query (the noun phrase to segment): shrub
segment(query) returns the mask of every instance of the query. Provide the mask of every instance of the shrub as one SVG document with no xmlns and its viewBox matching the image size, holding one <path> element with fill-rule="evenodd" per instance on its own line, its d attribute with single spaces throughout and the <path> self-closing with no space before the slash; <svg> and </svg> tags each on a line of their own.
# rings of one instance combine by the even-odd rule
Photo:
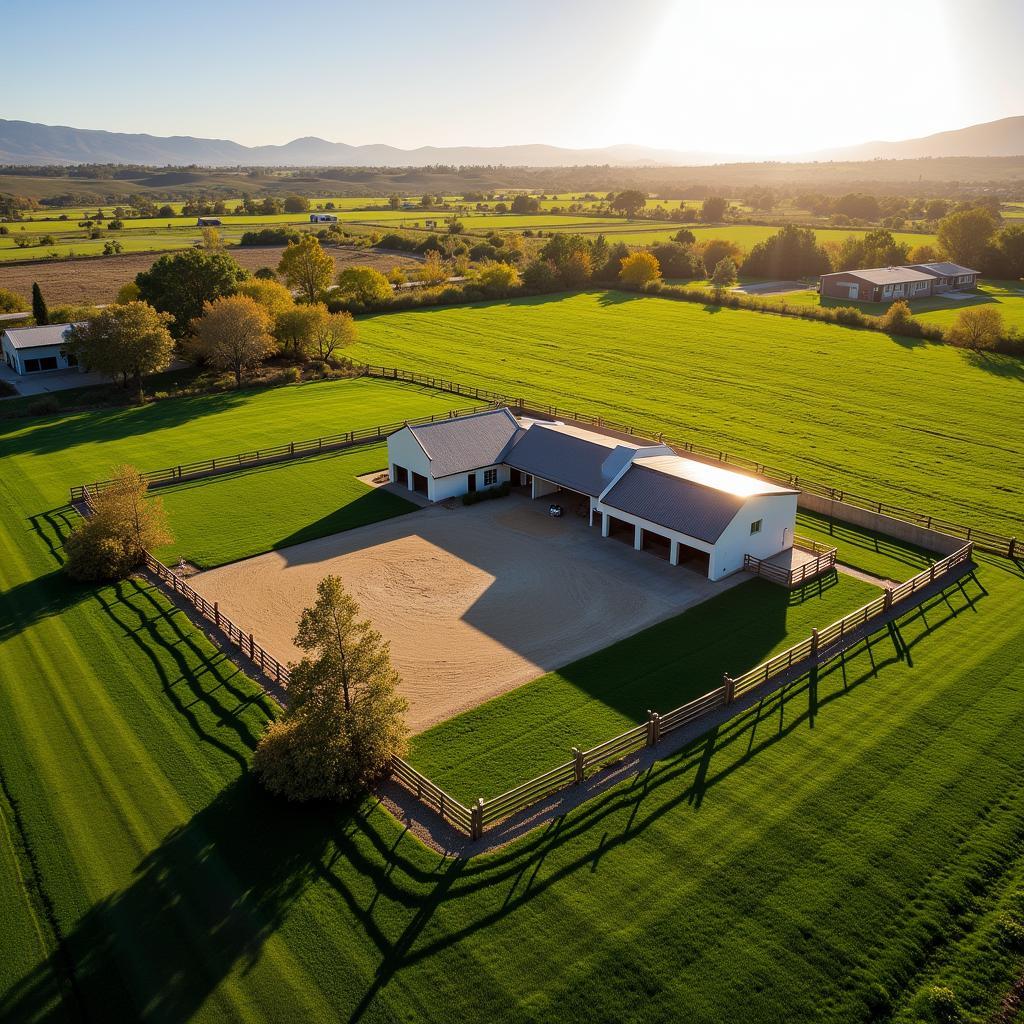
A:
<svg viewBox="0 0 1024 1024">
<path fill-rule="evenodd" d="M 28 310 L 28 304 L 20 295 L 8 289 L 0 288 L 0 313 L 23 312 Z"/>
<path fill-rule="evenodd" d="M 302 373 L 298 366 L 290 366 L 283 369 L 279 375 L 279 382 L 286 384 L 296 383 L 302 380 Z"/>
<path fill-rule="evenodd" d="M 933 1020 L 940 1024 L 958 1024 L 965 1019 L 962 1009 L 953 990 L 948 987 L 936 985 L 930 988 L 925 995 L 925 1002 L 926 1008 Z"/>
<path fill-rule="evenodd" d="M 1005 335 L 1005 330 L 1002 316 L 997 309 L 986 306 L 966 308 L 960 311 L 954 323 L 945 333 L 946 340 L 955 345 L 977 349 L 993 349 Z"/>
<path fill-rule="evenodd" d="M 997 926 L 1002 942 L 1011 949 L 1019 950 L 1024 949 L 1024 923 L 1019 916 L 1006 912 L 1000 915 L 997 921 Z"/>
<path fill-rule="evenodd" d="M 60 411 L 61 408 L 58 399 L 52 395 L 46 395 L 30 403 L 27 408 L 28 415 L 39 416 L 51 415 Z"/>
<path fill-rule="evenodd" d="M 279 228 L 266 228 L 244 232 L 239 244 L 243 246 L 281 246 L 300 241 L 300 233 L 292 229 L 281 227 Z"/>
</svg>

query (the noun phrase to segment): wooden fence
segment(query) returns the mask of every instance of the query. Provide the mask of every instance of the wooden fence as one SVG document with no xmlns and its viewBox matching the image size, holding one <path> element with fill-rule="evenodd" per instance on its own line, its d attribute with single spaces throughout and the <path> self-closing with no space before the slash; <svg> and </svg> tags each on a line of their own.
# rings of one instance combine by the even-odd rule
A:
<svg viewBox="0 0 1024 1024">
<path fill-rule="evenodd" d="M 310 456 L 383 440 L 406 425 L 420 425 L 470 415 L 481 411 L 481 405 L 398 422 L 394 422 L 301 441 L 292 441 L 262 449 L 208 459 L 141 473 L 141 477 L 153 488 L 180 482 L 306 456 Z M 109 487 L 113 481 L 105 480 L 70 487 L 71 503 L 82 501 L 87 490 L 95 494 Z"/>
<path fill-rule="evenodd" d="M 791 589 L 802 585 L 833 569 L 836 563 L 836 548 L 795 535 L 793 548 L 807 551 L 816 557 L 804 563 L 788 569 L 767 559 L 761 559 L 748 554 L 744 556 L 744 570 Z"/>
</svg>

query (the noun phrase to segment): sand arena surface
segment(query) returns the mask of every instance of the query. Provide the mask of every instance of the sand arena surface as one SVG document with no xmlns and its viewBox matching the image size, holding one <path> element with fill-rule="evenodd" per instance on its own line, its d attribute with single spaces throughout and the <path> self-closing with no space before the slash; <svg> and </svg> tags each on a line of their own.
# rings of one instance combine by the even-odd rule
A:
<svg viewBox="0 0 1024 1024">
<path fill-rule="evenodd" d="M 566 503 L 567 514 L 559 520 L 547 517 L 548 501 L 514 496 L 473 506 L 432 507 L 386 521 L 262 555 L 195 575 L 189 583 L 282 660 L 296 660 L 300 653 L 291 643 L 300 611 L 314 601 L 317 582 L 327 574 L 340 575 L 366 615 L 390 642 L 393 660 L 402 677 L 402 691 L 409 703 L 408 725 L 416 732 L 626 637 L 742 581 L 742 574 L 716 584 L 683 567 L 673 567 L 649 552 L 638 552 L 616 539 L 605 539 Z"/>
</svg>

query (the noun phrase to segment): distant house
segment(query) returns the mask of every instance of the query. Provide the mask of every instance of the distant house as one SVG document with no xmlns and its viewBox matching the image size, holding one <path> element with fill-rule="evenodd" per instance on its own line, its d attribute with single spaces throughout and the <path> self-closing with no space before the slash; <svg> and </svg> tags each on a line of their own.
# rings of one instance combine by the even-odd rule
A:
<svg viewBox="0 0 1024 1024">
<path fill-rule="evenodd" d="M 951 263 L 931 263 L 907 266 L 845 271 L 822 275 L 820 279 L 820 294 L 824 297 L 859 301 L 880 302 L 922 298 L 952 290 L 975 289 L 980 272 Z"/>
<path fill-rule="evenodd" d="M 937 262 L 911 265 L 911 268 L 931 275 L 935 278 L 932 288 L 934 294 L 952 290 L 975 289 L 980 275 L 978 271 L 950 262 Z"/>
<path fill-rule="evenodd" d="M 203 217 L 201 216 L 197 218 L 196 225 L 200 227 L 220 227 L 222 223 L 221 219 L 213 217 Z"/>
<path fill-rule="evenodd" d="M 47 326 L 8 328 L 0 335 L 0 349 L 4 363 L 17 374 L 24 375 L 46 371 L 63 370 L 78 367 L 76 356 L 66 350 L 66 336 L 73 324 L 57 324 Z"/>
<path fill-rule="evenodd" d="M 643 443 L 562 423 L 516 417 L 508 407 L 401 429 L 388 438 L 389 480 L 436 502 L 504 484 L 531 497 L 573 502 L 602 537 L 621 537 L 638 550 L 658 551 L 671 565 L 686 563 L 713 581 L 743 569 L 745 554 L 765 559 L 793 546 L 798 491 L 732 470 L 677 455 L 668 445 Z"/>
<path fill-rule="evenodd" d="M 337 216 L 329 213 L 311 213 L 309 217 L 310 223 L 336 223 L 338 220 Z"/>
</svg>

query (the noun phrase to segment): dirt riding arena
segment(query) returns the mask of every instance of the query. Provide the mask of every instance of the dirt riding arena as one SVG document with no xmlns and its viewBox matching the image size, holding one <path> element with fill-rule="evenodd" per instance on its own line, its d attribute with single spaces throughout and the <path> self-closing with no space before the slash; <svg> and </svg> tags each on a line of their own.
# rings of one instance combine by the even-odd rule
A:
<svg viewBox="0 0 1024 1024">
<path fill-rule="evenodd" d="M 472 506 L 432 507 L 390 520 L 259 556 L 195 575 L 190 582 L 200 593 L 253 632 L 269 651 L 287 662 L 299 656 L 291 642 L 300 611 L 314 601 L 316 583 L 327 574 L 339 574 L 377 628 L 388 638 L 410 707 L 408 722 L 416 732 L 656 623 L 741 581 L 742 575 L 714 584 L 693 572 L 601 535 L 567 507 L 561 520 L 547 517 L 548 502 L 513 496 Z"/>
<path fill-rule="evenodd" d="M 29 299 L 33 282 L 38 282 L 49 304 L 82 303 L 107 303 L 113 301 L 120 287 L 151 266 L 163 253 L 128 253 L 114 256 L 23 263 L 0 263 L 0 286 L 14 291 Z M 415 271 L 422 263 L 404 253 L 382 252 L 367 248 L 328 247 L 326 251 L 333 257 L 336 271 L 355 265 L 373 267 L 386 273 L 395 266 L 399 266 L 408 273 Z M 231 246 L 226 251 L 243 267 L 251 271 L 264 267 L 276 269 L 284 247 L 253 247 Z"/>
</svg>

